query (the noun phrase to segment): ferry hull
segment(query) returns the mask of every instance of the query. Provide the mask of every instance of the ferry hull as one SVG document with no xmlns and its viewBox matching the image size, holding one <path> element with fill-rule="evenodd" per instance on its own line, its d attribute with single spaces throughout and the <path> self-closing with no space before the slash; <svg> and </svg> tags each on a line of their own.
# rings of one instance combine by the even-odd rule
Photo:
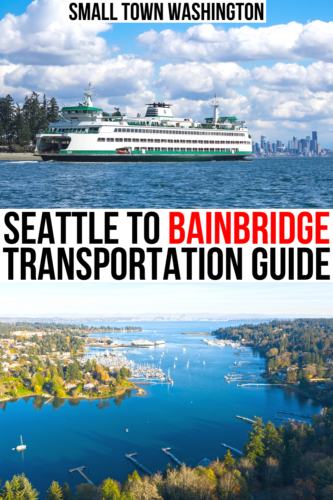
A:
<svg viewBox="0 0 333 500">
<path fill-rule="evenodd" d="M 76 155 L 76 154 L 59 155 L 43 154 L 35 155 L 41 157 L 43 161 L 70 162 L 86 162 L 95 163 L 99 162 L 116 163 L 130 163 L 141 162 L 145 163 L 152 162 L 189 162 L 198 161 L 202 162 L 217 161 L 238 161 L 246 159 L 251 156 L 249 153 L 242 154 L 237 152 L 237 154 L 205 155 L 164 155 L 160 154 L 156 155 L 151 154 L 143 155 L 127 155 L 119 154 L 105 155 L 83 154 Z"/>
</svg>

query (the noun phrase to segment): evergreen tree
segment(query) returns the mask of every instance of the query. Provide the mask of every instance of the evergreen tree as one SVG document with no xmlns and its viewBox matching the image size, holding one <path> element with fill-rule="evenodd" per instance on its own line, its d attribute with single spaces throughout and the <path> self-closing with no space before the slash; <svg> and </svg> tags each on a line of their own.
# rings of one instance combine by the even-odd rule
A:
<svg viewBox="0 0 333 500">
<path fill-rule="evenodd" d="M 2 131 L 2 135 L 10 147 L 13 141 L 14 135 L 14 122 L 15 112 L 13 102 L 14 102 L 13 98 L 9 95 L 5 97 L 0 99 L 0 122 Z"/>
<path fill-rule="evenodd" d="M 269 421 L 264 428 L 263 435 L 263 440 L 265 455 L 265 457 L 272 457 L 278 459 L 280 458 L 282 451 L 282 440 L 278 432 L 273 423 Z"/>
<path fill-rule="evenodd" d="M 49 500 L 63 500 L 63 494 L 62 490 L 60 486 L 57 482 L 53 481 L 47 493 L 46 498 Z"/>
<path fill-rule="evenodd" d="M 63 500 L 71 500 L 72 498 L 72 492 L 68 484 L 66 482 L 61 486 L 62 492 Z"/>
<path fill-rule="evenodd" d="M 59 107 L 55 98 L 51 98 L 49 101 L 48 105 L 47 114 L 47 119 L 49 123 L 54 122 L 58 116 L 59 114 Z"/>
<path fill-rule="evenodd" d="M 0 492 L 0 496 L 5 500 L 38 500 L 38 492 L 34 489 L 33 489 L 31 484 L 25 476 L 26 475 L 22 474 L 13 477 L 11 481 L 6 481 L 6 482 Z"/>
<path fill-rule="evenodd" d="M 233 457 L 229 449 L 228 448 L 226 455 L 225 453 L 224 459 L 225 465 L 227 469 L 232 469 L 236 461 Z"/>
<path fill-rule="evenodd" d="M 265 451 L 263 441 L 263 424 L 261 418 L 255 417 L 255 422 L 252 426 L 253 431 L 249 433 L 250 440 L 246 443 L 245 448 L 245 454 L 256 466 L 265 454 Z"/>
<path fill-rule="evenodd" d="M 14 114 L 13 127 L 13 131 L 15 135 L 16 139 L 16 142 L 22 145 L 26 142 L 29 141 L 30 136 L 30 132 L 28 127 L 24 119 L 24 117 L 21 109 L 19 105 L 20 104 L 16 104 L 15 115 Z"/>
<path fill-rule="evenodd" d="M 297 476 L 300 459 L 300 452 L 298 448 L 297 443 L 295 438 L 288 440 L 283 457 L 282 464 L 282 468 L 284 476 L 285 484 L 289 485 L 293 483 L 296 476 Z"/>
</svg>

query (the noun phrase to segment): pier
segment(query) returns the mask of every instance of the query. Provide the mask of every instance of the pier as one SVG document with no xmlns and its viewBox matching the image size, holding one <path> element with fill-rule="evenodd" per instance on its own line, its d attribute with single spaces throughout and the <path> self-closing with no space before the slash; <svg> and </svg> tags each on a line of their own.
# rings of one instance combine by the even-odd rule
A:
<svg viewBox="0 0 333 500">
<path fill-rule="evenodd" d="M 279 386 L 288 386 L 288 384 L 274 384 L 256 383 L 246 383 L 244 384 L 237 384 L 237 387 L 254 386 L 272 386 L 270 387 Z"/>
<path fill-rule="evenodd" d="M 173 454 L 168 451 L 172 449 L 170 447 L 168 448 L 162 448 L 162 451 L 166 453 L 177 465 L 181 466 L 183 465 L 181 461 L 176 458 Z"/>
<path fill-rule="evenodd" d="M 224 448 L 228 449 L 235 454 L 241 457 L 242 456 L 242 452 L 241 451 L 234 448 L 223 443 L 221 443 L 221 446 L 226 447 Z"/>
<path fill-rule="evenodd" d="M 87 468 L 85 467 L 87 466 L 82 466 L 71 470 L 69 470 L 69 473 L 77 472 L 85 479 L 87 483 L 92 484 L 93 484 L 83 472 L 83 469 Z"/>
<path fill-rule="evenodd" d="M 153 475 L 146 467 L 141 464 L 134 458 L 132 457 L 137 456 L 137 453 L 132 453 L 130 454 L 125 454 L 125 457 L 131 461 L 135 466 L 146 474 L 146 475 L 151 476 Z"/>
<path fill-rule="evenodd" d="M 255 421 L 248 418 L 236 415 L 237 418 L 241 419 L 250 423 L 255 423 Z"/>
<path fill-rule="evenodd" d="M 288 415 L 291 415 L 304 418 L 312 418 L 313 416 L 314 415 L 306 414 L 300 414 L 292 413 L 281 411 L 277 411 L 277 413 Z"/>
</svg>

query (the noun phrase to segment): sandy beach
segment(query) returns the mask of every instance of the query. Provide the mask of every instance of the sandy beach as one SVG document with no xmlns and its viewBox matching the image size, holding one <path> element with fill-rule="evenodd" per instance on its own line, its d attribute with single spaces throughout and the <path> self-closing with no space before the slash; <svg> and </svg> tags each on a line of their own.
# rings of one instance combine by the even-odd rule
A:
<svg viewBox="0 0 333 500">
<path fill-rule="evenodd" d="M 3 161 L 42 161 L 41 157 L 36 156 L 35 157 L 33 153 L 0 153 L 0 162 Z"/>
</svg>

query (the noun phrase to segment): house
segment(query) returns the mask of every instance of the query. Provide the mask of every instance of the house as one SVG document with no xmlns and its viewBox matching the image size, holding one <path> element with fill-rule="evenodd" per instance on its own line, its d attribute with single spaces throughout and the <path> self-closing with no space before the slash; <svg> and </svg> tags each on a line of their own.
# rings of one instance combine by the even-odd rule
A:
<svg viewBox="0 0 333 500">
<path fill-rule="evenodd" d="M 90 390 L 94 388 L 94 384 L 90 383 L 86 384 L 83 386 L 84 391 L 85 390 Z"/>
</svg>

